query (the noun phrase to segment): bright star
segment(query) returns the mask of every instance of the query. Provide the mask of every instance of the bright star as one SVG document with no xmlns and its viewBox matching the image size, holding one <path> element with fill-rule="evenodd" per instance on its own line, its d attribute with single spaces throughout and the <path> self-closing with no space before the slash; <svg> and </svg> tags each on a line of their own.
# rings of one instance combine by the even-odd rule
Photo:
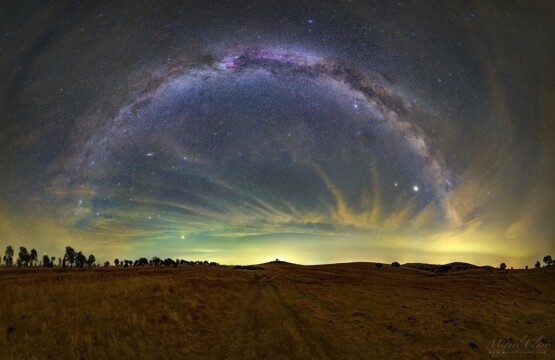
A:
<svg viewBox="0 0 555 360">
<path fill-rule="evenodd" d="M 413 186 L 413 188 L 414 192 L 418 192 L 419 190 L 418 186 L 414 185 L 416 186 Z"/>
</svg>

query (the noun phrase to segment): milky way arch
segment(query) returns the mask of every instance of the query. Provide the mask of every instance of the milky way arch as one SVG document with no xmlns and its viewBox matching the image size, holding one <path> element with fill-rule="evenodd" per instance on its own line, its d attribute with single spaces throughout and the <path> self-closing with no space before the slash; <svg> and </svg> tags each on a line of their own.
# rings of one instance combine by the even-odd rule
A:
<svg viewBox="0 0 555 360">
<path fill-rule="evenodd" d="M 435 148 L 432 141 L 411 117 L 411 105 L 403 97 L 388 89 L 386 82 L 381 79 L 303 51 L 296 51 L 270 48 L 242 49 L 219 56 L 205 56 L 202 62 L 192 65 L 176 64 L 154 79 L 147 82 L 120 107 L 115 116 L 109 118 L 96 127 L 88 139 L 78 145 L 78 155 L 71 160 L 67 176 L 70 182 L 85 184 L 96 177 L 102 178 L 109 168 L 117 167 L 120 162 L 109 161 L 119 157 L 118 151 L 131 135 L 152 130 L 152 118 L 145 114 L 162 111 L 158 105 L 179 94 L 187 94 L 191 87 L 226 86 L 225 78 L 246 79 L 250 77 L 276 78 L 296 82 L 308 81 L 326 87 L 334 97 L 348 101 L 358 111 L 366 113 L 367 121 L 375 128 L 380 128 L 385 136 L 393 135 L 405 150 L 420 159 L 421 170 L 431 187 L 432 201 L 439 204 L 447 223 L 456 225 L 460 220 L 450 197 L 454 180 L 439 150 Z M 194 194 L 174 205 L 186 214 L 226 221 L 230 220 L 230 208 L 217 203 L 222 200 L 208 199 L 201 194 Z M 334 196 L 338 207 L 345 207 L 345 201 L 328 176 L 317 166 L 312 166 Z M 283 213 L 258 198 L 253 198 L 257 211 L 271 211 L 274 215 Z M 237 193 L 246 194 L 243 190 L 212 178 L 210 182 Z M 145 149 L 140 156 L 153 157 L 158 155 Z M 169 127 L 175 129 L 179 124 L 170 123 Z M 364 219 L 353 225 L 360 226 Z M 185 160 L 194 160 L 182 155 Z M 145 130 L 146 122 L 150 130 Z M 157 201 L 148 199 L 151 204 Z"/>
</svg>

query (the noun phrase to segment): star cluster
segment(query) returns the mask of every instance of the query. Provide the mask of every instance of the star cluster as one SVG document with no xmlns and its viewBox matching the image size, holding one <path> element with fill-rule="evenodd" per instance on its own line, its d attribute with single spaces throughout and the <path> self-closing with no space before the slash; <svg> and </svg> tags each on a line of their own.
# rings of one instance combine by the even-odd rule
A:
<svg viewBox="0 0 555 360">
<path fill-rule="evenodd" d="M 257 262 L 277 257 L 307 263 L 368 260 L 445 262 L 459 260 L 483 264 L 509 257 L 515 264 L 526 262 L 540 250 L 553 248 L 554 227 L 549 218 L 553 197 L 553 88 L 553 46 L 548 43 L 548 19 L 539 5 L 521 9 L 511 5 L 391 3 L 371 4 L 363 1 L 287 2 L 139 2 L 129 8 L 108 2 L 58 3 L 31 9 L 24 4 L 11 7 L 11 20 L 2 24 L 1 55 L 0 132 L 0 244 L 39 243 L 49 251 L 56 251 L 69 244 L 93 250 L 100 256 L 177 256 L 229 262 Z"/>
</svg>

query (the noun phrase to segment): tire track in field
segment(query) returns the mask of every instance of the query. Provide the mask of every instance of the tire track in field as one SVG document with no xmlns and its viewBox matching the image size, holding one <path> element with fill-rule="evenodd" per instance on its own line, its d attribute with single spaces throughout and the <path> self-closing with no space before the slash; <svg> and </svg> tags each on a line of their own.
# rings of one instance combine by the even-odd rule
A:
<svg viewBox="0 0 555 360">
<path fill-rule="evenodd" d="M 225 335 L 221 345 L 225 358 L 232 359 L 286 358 L 299 359 L 313 358 L 324 359 L 330 358 L 327 350 L 328 346 L 312 332 L 287 302 L 285 296 L 277 285 L 272 282 L 271 278 L 265 275 L 255 274 L 253 280 L 250 284 L 243 303 L 238 306 L 233 319 L 228 320 L 234 325 L 229 326 L 230 331 Z"/>
</svg>

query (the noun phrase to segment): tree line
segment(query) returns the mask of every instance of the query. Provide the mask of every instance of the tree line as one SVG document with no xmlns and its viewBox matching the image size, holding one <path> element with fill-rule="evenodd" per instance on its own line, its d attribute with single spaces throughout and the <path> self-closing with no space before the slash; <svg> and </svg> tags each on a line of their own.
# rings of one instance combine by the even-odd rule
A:
<svg viewBox="0 0 555 360">
<path fill-rule="evenodd" d="M 543 257 L 543 261 L 545 265 L 546 266 L 550 266 L 555 265 L 555 262 L 551 256 L 552 255 L 547 255 Z M 507 266 L 505 262 L 502 262 L 499 267 L 502 270 L 506 270 L 507 268 Z M 541 266 L 541 264 L 539 260 L 537 260 L 535 264 L 535 268 L 540 268 Z M 527 266 L 526 264 L 525 269 L 528 269 L 528 265 Z"/>
<path fill-rule="evenodd" d="M 58 261 L 58 266 L 64 268 L 79 268 L 99 266 L 96 262 L 96 257 L 92 254 L 87 256 L 81 251 L 77 251 L 70 246 L 66 247 L 63 257 L 50 257 L 46 254 L 43 255 L 42 260 L 39 259 L 37 252 L 34 248 L 29 251 L 23 246 L 20 247 L 16 258 L 14 258 L 15 254 L 14 250 L 12 246 L 7 246 L 3 258 L 2 258 L 4 266 L 10 267 L 14 266 L 21 267 L 37 266 L 46 267 L 54 267 L 57 259 Z M 181 265 L 196 266 L 202 265 L 205 266 L 218 266 L 218 262 L 198 261 L 190 261 L 182 259 L 175 259 L 167 258 L 163 260 L 156 256 L 149 260 L 143 257 L 136 260 L 120 260 L 116 258 L 113 263 L 116 266 L 126 267 L 133 266 L 172 266 L 176 267 Z M 110 262 L 106 261 L 103 265 L 105 268 L 111 266 Z"/>
</svg>

